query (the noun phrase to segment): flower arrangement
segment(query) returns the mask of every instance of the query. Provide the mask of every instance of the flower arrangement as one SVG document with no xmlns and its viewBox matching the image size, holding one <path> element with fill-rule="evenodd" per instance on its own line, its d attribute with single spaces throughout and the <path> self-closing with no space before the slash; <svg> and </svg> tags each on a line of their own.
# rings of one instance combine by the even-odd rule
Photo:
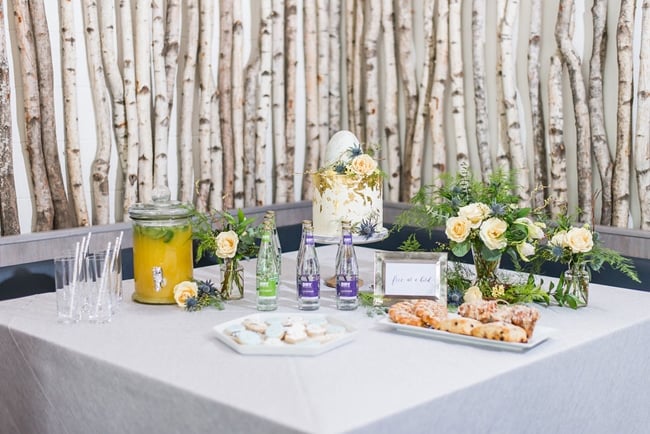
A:
<svg viewBox="0 0 650 434">
<path fill-rule="evenodd" d="M 606 264 L 612 268 L 621 272 L 635 282 L 639 282 L 638 276 L 630 260 L 622 256 L 617 252 L 603 246 L 598 233 L 590 224 L 576 225 L 574 216 L 565 213 L 556 219 L 547 223 L 548 229 L 548 242 L 540 251 L 540 260 L 560 263 L 567 265 L 567 270 L 562 272 L 556 285 L 551 284 L 549 292 L 560 305 L 576 308 L 587 304 L 587 288 L 593 271 L 598 272 Z"/>
<path fill-rule="evenodd" d="M 185 281 L 181 282 L 174 287 L 174 299 L 179 306 L 191 312 L 200 310 L 205 307 L 209 306 L 213 306 L 221 310 L 223 309 L 223 300 L 220 293 L 216 289 L 212 282 L 208 280 L 206 281 Z"/>
</svg>

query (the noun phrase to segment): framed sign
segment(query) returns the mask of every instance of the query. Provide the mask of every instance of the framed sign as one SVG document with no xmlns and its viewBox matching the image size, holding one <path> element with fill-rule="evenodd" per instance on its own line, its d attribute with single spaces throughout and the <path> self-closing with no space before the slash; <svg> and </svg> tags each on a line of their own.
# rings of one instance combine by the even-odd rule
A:
<svg viewBox="0 0 650 434">
<path fill-rule="evenodd" d="M 389 305 L 398 300 L 409 299 L 432 299 L 446 305 L 447 297 L 447 281 L 446 277 L 447 265 L 447 254 L 439 252 L 376 252 L 374 266 L 374 292 L 373 296 L 375 305 Z"/>
</svg>

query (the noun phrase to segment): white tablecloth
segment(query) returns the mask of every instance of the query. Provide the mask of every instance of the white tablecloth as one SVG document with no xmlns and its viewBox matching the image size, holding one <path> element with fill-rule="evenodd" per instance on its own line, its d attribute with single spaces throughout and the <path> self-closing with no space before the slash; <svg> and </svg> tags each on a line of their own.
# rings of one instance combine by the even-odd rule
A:
<svg viewBox="0 0 650 434">
<path fill-rule="evenodd" d="M 362 308 L 352 312 L 339 312 L 334 309 L 334 289 L 324 288 L 321 313 L 332 314 L 359 327 L 355 341 L 316 357 L 242 356 L 215 339 L 212 329 L 217 324 L 254 312 L 254 262 L 246 263 L 246 298 L 229 304 L 223 312 L 211 308 L 191 314 L 175 306 L 148 306 L 125 300 L 111 324 L 57 324 L 54 293 L 0 302 L 0 433 L 283 432 L 385 432 L 524 433 L 528 432 L 617 433 L 649 432 L 650 424 L 650 293 L 591 285 L 590 306 L 579 310 L 541 307 L 540 325 L 558 329 L 553 338 L 524 354 L 498 351 L 404 335 L 380 324 Z M 295 253 L 284 254 L 280 312 L 297 313 L 294 291 Z M 373 251 L 356 247 L 366 285 L 372 284 Z M 333 273 L 336 246 L 318 248 L 323 277 Z M 194 277 L 218 279 L 216 266 L 196 270 Z M 127 290 L 132 290 L 132 282 L 125 282 Z"/>
</svg>

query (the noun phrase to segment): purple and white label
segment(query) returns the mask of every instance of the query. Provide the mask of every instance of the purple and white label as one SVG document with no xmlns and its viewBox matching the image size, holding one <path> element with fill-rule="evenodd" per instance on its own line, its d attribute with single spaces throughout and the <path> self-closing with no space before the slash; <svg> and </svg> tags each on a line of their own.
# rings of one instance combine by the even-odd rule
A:
<svg viewBox="0 0 650 434">
<path fill-rule="evenodd" d="M 345 280 L 337 279 L 337 285 L 336 289 L 337 291 L 337 295 L 341 297 L 356 297 L 358 294 L 358 279 L 354 278 L 350 280 Z"/>
<path fill-rule="evenodd" d="M 307 280 L 305 281 L 300 281 L 298 291 L 299 297 L 318 297 L 320 290 L 320 280 Z"/>
<path fill-rule="evenodd" d="M 343 243 L 346 245 L 352 245 L 352 235 L 350 234 L 346 234 L 344 235 L 343 236 Z"/>
</svg>

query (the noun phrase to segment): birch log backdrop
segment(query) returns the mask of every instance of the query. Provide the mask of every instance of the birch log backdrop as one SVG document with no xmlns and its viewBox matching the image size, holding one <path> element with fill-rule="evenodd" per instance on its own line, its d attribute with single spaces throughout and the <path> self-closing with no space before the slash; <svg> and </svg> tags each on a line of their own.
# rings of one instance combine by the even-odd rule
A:
<svg viewBox="0 0 650 434">
<path fill-rule="evenodd" d="M 172 198 L 195 204 L 200 210 L 258 206 L 311 199 L 310 173 L 320 166 L 329 137 L 339 129 L 351 129 L 367 147 L 376 148 L 386 176 L 385 200 L 406 202 L 422 185 L 440 182 L 439 176 L 465 163 L 484 181 L 492 170 L 514 168 L 521 202 L 547 208 L 552 215 L 579 206 L 583 221 L 646 229 L 650 228 L 650 151 L 648 126 L 649 2 L 645 0 L 606 1 L 562 0 L 247 0 L 143 0 L 95 1 L 0 0 L 0 235 L 122 221 L 133 202 L 150 200 L 159 189 L 169 188 Z"/>
</svg>

